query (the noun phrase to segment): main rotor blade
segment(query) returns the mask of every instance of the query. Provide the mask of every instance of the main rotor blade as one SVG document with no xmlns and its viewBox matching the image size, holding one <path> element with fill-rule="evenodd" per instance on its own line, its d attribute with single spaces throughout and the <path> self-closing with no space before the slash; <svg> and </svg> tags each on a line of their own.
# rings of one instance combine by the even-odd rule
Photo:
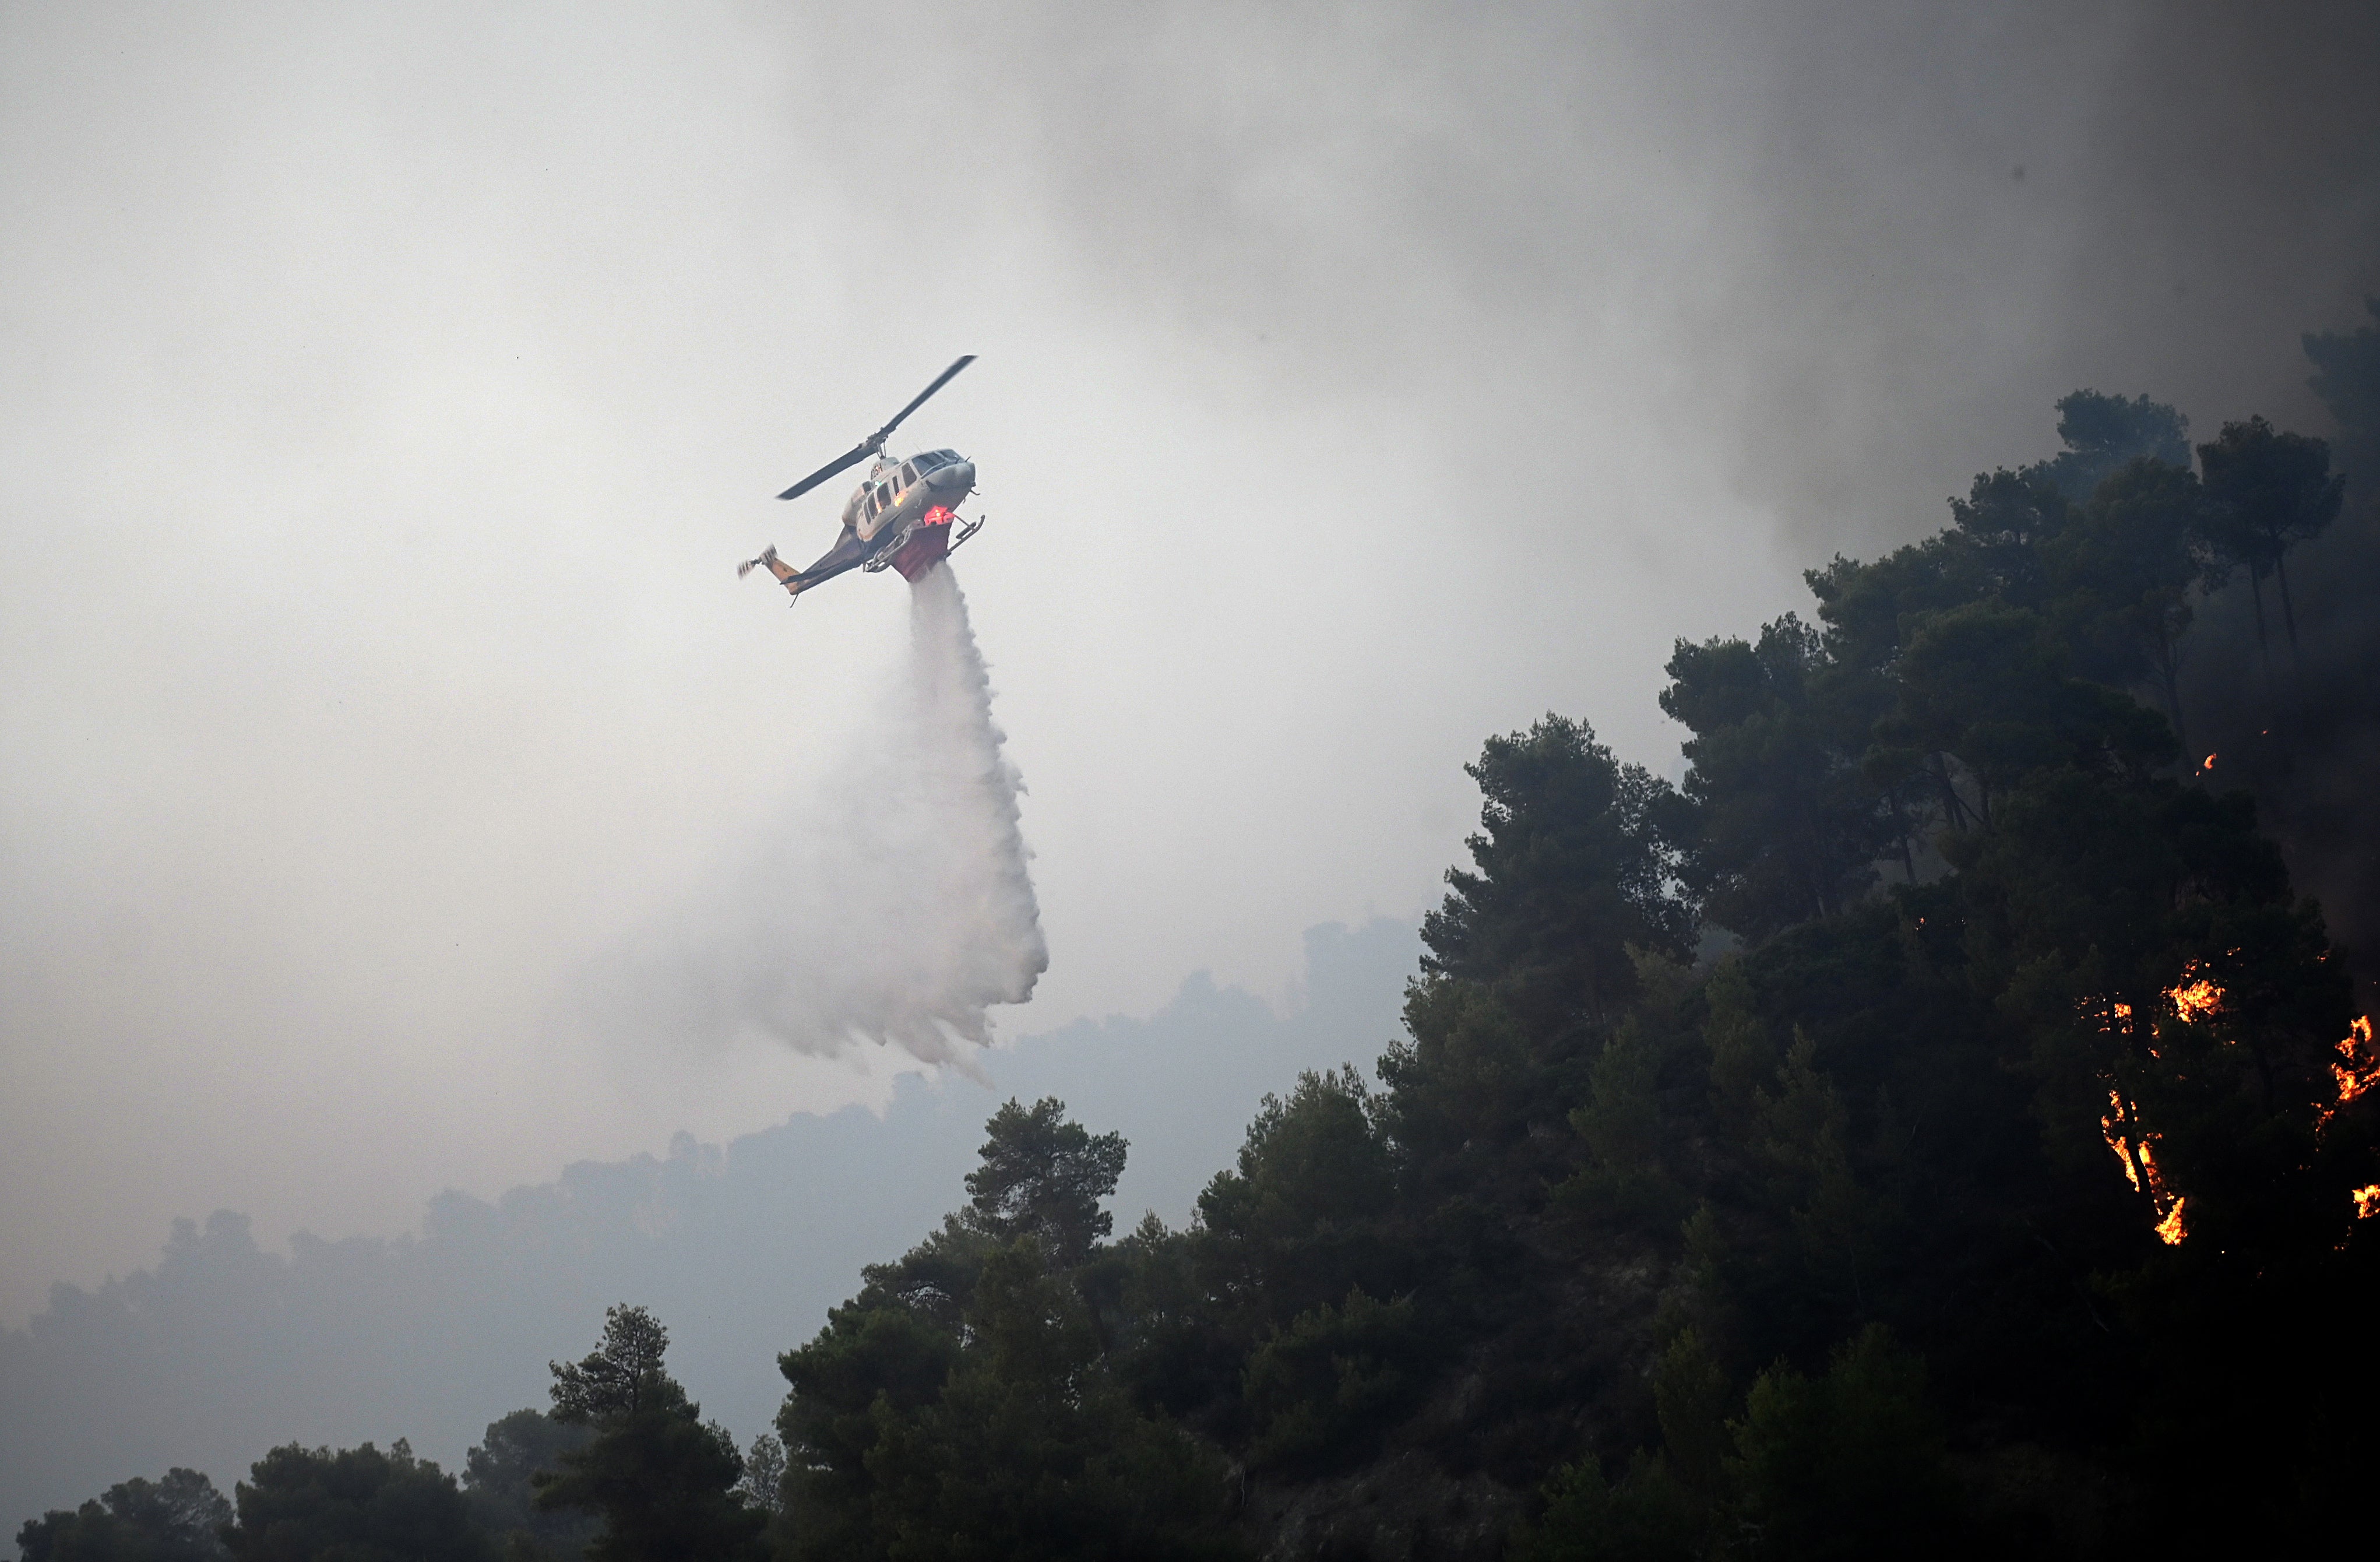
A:
<svg viewBox="0 0 2380 1562">
<path fill-rule="evenodd" d="M 896 429 L 903 421 L 975 360 L 976 355 L 969 354 L 961 357 L 876 433 L 875 437 L 879 445 Z"/>
<path fill-rule="evenodd" d="M 838 458 L 806 477 L 777 496 L 782 500 L 793 499 L 811 490 L 825 481 L 848 469 L 881 448 L 881 435 L 869 442 L 864 442 Z"/>
<path fill-rule="evenodd" d="M 970 363 L 977 355 L 968 354 L 958 359 L 880 430 L 842 457 L 808 476 L 777 496 L 783 501 L 800 496 L 820 483 L 881 450 L 887 438 L 903 421 Z"/>
</svg>

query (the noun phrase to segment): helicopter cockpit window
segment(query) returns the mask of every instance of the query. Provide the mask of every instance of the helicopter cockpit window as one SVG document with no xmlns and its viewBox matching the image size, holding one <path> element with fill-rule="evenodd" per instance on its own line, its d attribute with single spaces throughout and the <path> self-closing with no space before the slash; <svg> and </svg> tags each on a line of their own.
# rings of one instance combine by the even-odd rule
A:
<svg viewBox="0 0 2380 1562">
<path fill-rule="evenodd" d="M 905 463 L 902 469 L 900 481 L 901 486 L 905 487 L 915 482 L 917 479 L 919 467 L 914 463 Z"/>
</svg>

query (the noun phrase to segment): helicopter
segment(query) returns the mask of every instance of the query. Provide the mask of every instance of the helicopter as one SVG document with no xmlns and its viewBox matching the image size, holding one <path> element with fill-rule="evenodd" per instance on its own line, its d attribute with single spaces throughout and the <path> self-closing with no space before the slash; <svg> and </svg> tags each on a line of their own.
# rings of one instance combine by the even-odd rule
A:
<svg viewBox="0 0 2380 1562">
<path fill-rule="evenodd" d="M 881 427 L 847 452 L 776 495 L 781 500 L 795 499 L 864 459 L 874 457 L 867 480 L 843 506 L 841 534 L 833 547 L 807 568 L 797 570 L 779 558 L 773 544 L 736 567 L 740 579 L 757 567 L 766 567 L 796 603 L 802 591 L 856 568 L 872 572 L 892 567 L 914 583 L 982 527 L 982 519 L 954 527 L 956 507 L 973 492 L 976 466 L 954 450 L 938 448 L 898 460 L 882 454 L 885 442 L 903 421 L 976 360 L 970 354 L 962 356 Z"/>
</svg>

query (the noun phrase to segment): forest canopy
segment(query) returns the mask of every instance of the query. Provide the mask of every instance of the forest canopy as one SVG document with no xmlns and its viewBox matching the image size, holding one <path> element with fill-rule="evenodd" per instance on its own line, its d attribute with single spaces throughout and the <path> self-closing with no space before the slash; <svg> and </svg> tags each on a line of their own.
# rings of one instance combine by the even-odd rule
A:
<svg viewBox="0 0 2380 1562">
<path fill-rule="evenodd" d="M 1978 476 L 1932 537 L 1809 570 L 1810 613 L 1673 649 L 1659 704 L 1686 732 L 1679 785 L 1615 756 L 1585 721 L 1558 714 L 1488 741 L 1470 769 L 1484 802 L 1376 1067 L 1308 1073 L 1266 1103 L 1182 1230 L 1148 1216 L 1119 1236 L 1109 1207 L 1130 1147 L 1049 1098 L 998 1109 L 960 1205 L 780 1358 L 787 1392 L 774 1434 L 740 1450 L 668 1374 L 661 1322 L 624 1306 L 583 1361 L 554 1364 L 552 1406 L 496 1422 L 458 1482 L 405 1449 L 273 1449 L 228 1500 L 185 1470 L 26 1525 L 28 1562 L 91 1557 L 1239 1556 L 1807 1557 L 1926 1553 L 2060 1556 L 2301 1546 L 2351 1520 L 2374 1454 L 2374 1369 L 2357 1332 L 2380 1290 L 2380 1064 L 2352 956 L 2292 878 L 2369 832 L 2323 779 L 2377 730 L 2371 697 L 2330 677 L 2370 632 L 2338 596 L 2380 571 L 2370 468 L 2336 470 L 2329 444 L 2248 418 L 2198 443 L 2172 407 L 2085 389 L 2057 402 L 2060 452 Z M 2373 329 L 2308 340 L 2347 452 L 2380 454 L 2380 337 Z M 2196 676 L 2208 662 L 2253 667 L 2252 690 Z"/>
</svg>

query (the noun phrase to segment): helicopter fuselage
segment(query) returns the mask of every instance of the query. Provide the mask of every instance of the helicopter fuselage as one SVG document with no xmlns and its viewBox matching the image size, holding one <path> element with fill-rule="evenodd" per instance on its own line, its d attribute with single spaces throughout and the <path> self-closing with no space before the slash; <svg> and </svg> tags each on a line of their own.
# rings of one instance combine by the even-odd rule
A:
<svg viewBox="0 0 2380 1562">
<path fill-rule="evenodd" d="M 956 508 L 972 492 L 975 466 L 953 450 L 925 451 L 904 461 L 880 460 L 844 508 L 845 533 L 867 556 L 862 567 L 872 571 L 892 567 L 913 583 L 944 558 L 953 543 L 953 529 Z"/>
<path fill-rule="evenodd" d="M 880 535 L 892 542 L 936 508 L 953 513 L 974 488 L 975 465 L 950 449 L 924 452 L 902 461 L 880 459 L 843 509 L 842 523 L 864 543 L 874 543 Z"/>
</svg>

